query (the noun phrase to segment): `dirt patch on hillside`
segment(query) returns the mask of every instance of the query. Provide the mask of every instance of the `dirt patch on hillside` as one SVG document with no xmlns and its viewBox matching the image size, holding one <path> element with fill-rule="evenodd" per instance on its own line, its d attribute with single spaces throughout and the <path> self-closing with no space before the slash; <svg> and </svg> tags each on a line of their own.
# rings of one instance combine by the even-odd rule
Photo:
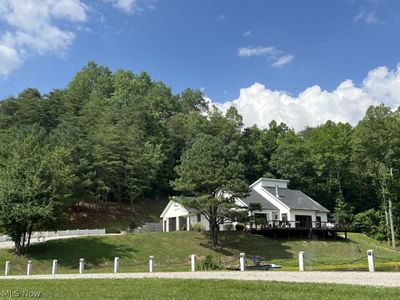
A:
<svg viewBox="0 0 400 300">
<path fill-rule="evenodd" d="M 66 222 L 63 227 L 72 229 L 73 228 L 105 228 L 118 230 L 123 230 L 130 226 L 134 225 L 138 226 L 146 222 L 159 222 L 159 216 L 169 201 L 166 199 L 143 199 L 132 206 L 126 203 L 121 203 L 109 202 L 105 208 L 96 210 L 95 203 L 91 203 L 87 201 L 81 201 L 68 208 L 65 216 Z"/>
</svg>

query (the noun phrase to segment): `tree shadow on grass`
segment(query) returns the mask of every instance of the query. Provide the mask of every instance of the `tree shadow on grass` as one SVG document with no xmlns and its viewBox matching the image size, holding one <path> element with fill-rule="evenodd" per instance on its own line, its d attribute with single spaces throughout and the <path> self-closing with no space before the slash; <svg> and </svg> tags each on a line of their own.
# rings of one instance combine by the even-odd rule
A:
<svg viewBox="0 0 400 300">
<path fill-rule="evenodd" d="M 87 263 L 94 267 L 100 266 L 106 262 L 112 262 L 115 257 L 126 258 L 132 258 L 132 254 L 138 251 L 125 245 L 105 242 L 104 238 L 100 237 L 85 237 L 83 238 L 75 238 L 55 240 L 48 241 L 40 244 L 35 244 L 30 247 L 28 256 L 39 261 L 47 261 L 57 259 L 60 265 L 69 268 L 76 268 L 80 258 L 84 258 L 86 263 Z"/>
<path fill-rule="evenodd" d="M 292 258 L 293 255 L 290 251 L 290 247 L 283 244 L 278 240 L 273 240 L 260 235 L 253 234 L 245 232 L 220 232 L 219 239 L 219 246 L 216 248 L 212 248 L 211 244 L 200 244 L 204 247 L 226 256 L 237 256 L 240 252 L 246 253 L 247 257 L 257 256 L 264 259 L 283 259 Z M 205 233 L 208 237 L 209 234 Z"/>
</svg>

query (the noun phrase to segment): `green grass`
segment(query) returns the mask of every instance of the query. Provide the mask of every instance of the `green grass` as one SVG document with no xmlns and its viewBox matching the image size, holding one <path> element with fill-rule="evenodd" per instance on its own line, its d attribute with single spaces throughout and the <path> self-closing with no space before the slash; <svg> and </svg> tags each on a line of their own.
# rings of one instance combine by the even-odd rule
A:
<svg viewBox="0 0 400 300">
<path fill-rule="evenodd" d="M 297 256 L 299 251 L 305 251 L 306 263 L 306 270 L 336 270 L 342 268 L 367 268 L 367 262 L 366 257 L 355 263 L 349 263 L 366 255 L 367 249 L 374 249 L 376 256 L 377 270 L 395 270 L 400 267 L 400 251 L 392 249 L 381 243 L 360 234 L 350 234 L 348 241 L 341 240 L 331 241 L 276 240 L 243 232 L 229 232 L 221 233 L 221 242 L 223 246 L 217 249 L 212 249 L 208 242 L 208 236 L 204 233 L 188 232 L 173 232 L 169 233 L 140 233 L 122 236 L 88 237 L 48 241 L 44 243 L 34 245 L 30 248 L 29 257 L 17 257 L 12 254 L 12 250 L 0 250 L 0 273 L 4 268 L 4 264 L 7 259 L 11 262 L 11 274 L 26 274 L 26 260 L 31 258 L 33 265 L 33 274 L 50 274 L 52 259 L 59 259 L 59 273 L 77 273 L 79 257 L 85 258 L 86 266 L 86 272 L 111 272 L 113 267 L 113 260 L 115 256 L 120 257 L 120 272 L 127 272 L 148 271 L 148 256 L 155 255 L 155 271 L 188 271 L 190 267 L 190 254 L 196 254 L 201 258 L 211 255 L 224 266 L 237 267 L 237 257 L 240 252 L 245 252 L 249 258 L 255 255 L 260 256 L 265 262 L 281 264 L 284 270 L 297 270 Z"/>
<path fill-rule="evenodd" d="M 400 299 L 400 288 L 385 288 L 358 286 L 323 284 L 289 283 L 250 281 L 210 280 L 183 280 L 161 279 L 120 279 L 116 280 L 106 279 L 98 279 L 94 280 L 73 280 L 29 281 L 25 280 L 0 282 L 0 298 L 7 291 L 17 291 L 40 292 L 40 299 L 220 299 L 319 299 Z"/>
</svg>

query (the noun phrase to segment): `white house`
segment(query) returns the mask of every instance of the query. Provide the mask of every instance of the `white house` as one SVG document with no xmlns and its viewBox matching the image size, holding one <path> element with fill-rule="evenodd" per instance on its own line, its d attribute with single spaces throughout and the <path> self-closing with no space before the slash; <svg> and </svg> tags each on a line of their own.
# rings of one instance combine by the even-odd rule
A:
<svg viewBox="0 0 400 300">
<path fill-rule="evenodd" d="M 163 221 L 163 232 L 178 231 L 185 230 L 190 231 L 193 223 L 201 223 L 204 230 L 209 231 L 209 224 L 205 217 L 197 212 L 196 210 L 190 208 L 186 208 L 182 205 L 172 200 L 170 200 L 160 217 Z"/>
<path fill-rule="evenodd" d="M 261 178 L 250 185 L 250 193 L 246 198 L 236 199 L 236 203 L 240 206 L 245 207 L 249 207 L 250 203 L 260 203 L 262 208 L 260 211 L 254 211 L 253 214 L 259 220 L 264 220 L 265 225 L 271 227 L 279 226 L 288 227 L 323 227 L 328 225 L 327 215 L 330 211 L 302 192 L 298 190 L 289 189 L 287 186 L 290 181 L 286 180 L 265 178 Z M 193 223 L 197 222 L 201 223 L 206 231 L 210 228 L 206 218 L 195 211 L 184 207 L 180 204 L 171 200 L 160 216 L 163 220 L 163 232 L 179 230 L 190 230 Z"/>
</svg>

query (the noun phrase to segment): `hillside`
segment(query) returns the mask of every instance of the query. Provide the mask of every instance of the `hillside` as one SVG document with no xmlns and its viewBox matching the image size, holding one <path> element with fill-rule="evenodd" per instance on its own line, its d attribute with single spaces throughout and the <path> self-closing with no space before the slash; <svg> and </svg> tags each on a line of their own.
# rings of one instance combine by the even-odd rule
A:
<svg viewBox="0 0 400 300">
<path fill-rule="evenodd" d="M 120 257 L 120 268 L 122 272 L 147 271 L 149 255 L 155 255 L 155 269 L 161 271 L 184 271 L 190 268 L 189 256 L 194 253 L 203 258 L 208 255 L 212 255 L 215 262 L 224 267 L 237 267 L 237 257 L 240 252 L 246 252 L 249 258 L 256 255 L 271 263 L 281 264 L 284 270 L 297 270 L 297 255 L 300 250 L 305 251 L 307 270 L 350 269 L 362 269 L 367 267 L 367 262 L 365 257 L 367 249 L 374 249 L 377 256 L 377 270 L 398 270 L 400 266 L 400 251 L 391 249 L 382 244 L 360 234 L 351 234 L 349 240 L 326 241 L 274 240 L 265 237 L 242 232 L 229 232 L 221 233 L 222 247 L 217 249 L 210 248 L 206 234 L 193 232 L 173 232 L 169 233 L 139 233 L 130 235 L 99 237 L 88 237 L 49 241 L 31 246 L 29 257 L 33 263 L 33 274 L 49 273 L 52 259 L 59 259 L 59 273 L 77 273 L 79 258 L 85 258 L 87 272 L 111 272 L 114 256 Z M 0 250 L 0 262 L 11 260 L 11 274 L 24 274 L 26 270 L 26 257 L 14 257 L 11 250 Z"/>
<path fill-rule="evenodd" d="M 100 228 L 106 228 L 106 232 L 118 232 L 125 229 L 133 223 L 137 226 L 147 222 L 159 222 L 160 220 L 159 216 L 167 204 L 169 200 L 165 198 L 156 199 L 152 198 L 145 198 L 134 203 L 133 207 L 126 203 L 109 202 L 106 208 L 96 211 L 95 205 L 86 201 L 81 201 L 78 206 L 78 203 L 66 210 L 64 217 L 64 222 L 57 228 L 62 229 L 74 229 L 79 228 L 83 229 Z"/>
</svg>

